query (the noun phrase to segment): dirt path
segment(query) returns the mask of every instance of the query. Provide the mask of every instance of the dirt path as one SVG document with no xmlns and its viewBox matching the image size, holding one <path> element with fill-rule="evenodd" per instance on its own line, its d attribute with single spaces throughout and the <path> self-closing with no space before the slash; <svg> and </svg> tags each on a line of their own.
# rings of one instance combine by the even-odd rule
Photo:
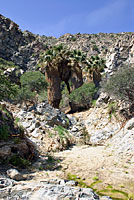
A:
<svg viewBox="0 0 134 200">
<path fill-rule="evenodd" d="M 134 182 L 134 173 L 133 164 L 129 163 L 126 163 L 126 160 L 117 160 L 118 158 L 107 148 L 103 146 L 92 147 L 84 146 L 75 146 L 70 150 L 58 153 L 54 155 L 63 159 L 63 160 L 61 164 L 63 169 L 65 178 L 69 173 L 72 174 L 76 175 L 84 179 L 88 183 L 92 183 L 94 179 L 98 179 L 102 181 L 101 185 L 100 183 L 100 188 L 104 187 L 106 185 L 110 185 L 115 186 L 116 189 L 121 189 L 119 188 L 124 187 L 130 190 L 130 185 L 134 186 L 131 182 Z M 131 191 L 134 190 L 133 187 Z"/>
<path fill-rule="evenodd" d="M 116 153 L 114 146 L 115 143 L 116 146 L 116 140 L 112 145 L 112 149 L 110 143 L 105 143 L 104 146 L 89 146 L 85 145 L 81 146 L 74 146 L 68 150 L 52 154 L 52 156 L 59 161 L 58 165 L 61 167 L 59 169 L 43 171 L 34 173 L 35 179 L 43 179 L 60 178 L 67 179 L 69 174 L 71 177 L 80 177 L 82 181 L 88 185 L 92 185 L 94 189 L 97 189 L 97 191 L 104 190 L 102 189 L 108 190 L 112 189 L 121 191 L 134 194 L 134 158 L 126 154 L 124 157 Z M 82 120 L 86 120 L 90 112 L 89 110 L 85 112 L 77 113 L 76 112 L 74 116 Z M 106 196 L 111 194 L 105 191 Z M 116 194 L 116 197 L 120 196 L 120 194 Z M 125 199 L 122 196 L 121 199 Z"/>
<path fill-rule="evenodd" d="M 108 147 L 104 146 L 98 146 L 94 147 L 88 146 L 75 146 L 70 149 L 71 150 L 66 150 L 61 152 L 55 153 L 52 155 L 58 160 L 59 158 L 59 164 L 60 168 L 58 170 L 58 168 L 54 170 L 41 171 L 34 174 L 34 179 L 36 180 L 56 178 L 62 178 L 67 179 L 69 174 L 71 178 L 75 176 L 72 175 L 74 175 L 81 178 L 82 182 L 86 183 L 88 185 L 94 184 L 93 188 L 98 190 L 96 191 L 100 191 L 103 189 L 108 189 L 109 188 L 118 190 L 129 193 L 134 193 L 134 171 L 133 164 L 129 162 L 128 161 L 127 163 L 125 159 L 118 159 L 111 151 Z M 121 197 L 121 199 L 125 199 L 119 194 L 115 194 L 116 197 Z M 105 195 L 110 195 L 109 191 L 105 191 Z"/>
</svg>

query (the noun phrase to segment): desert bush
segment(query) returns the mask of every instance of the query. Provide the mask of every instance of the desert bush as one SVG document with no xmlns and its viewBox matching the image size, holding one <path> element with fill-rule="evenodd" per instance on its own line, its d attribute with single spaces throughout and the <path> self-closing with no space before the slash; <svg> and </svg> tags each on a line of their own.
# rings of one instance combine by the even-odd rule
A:
<svg viewBox="0 0 134 200">
<path fill-rule="evenodd" d="M 0 58 L 0 101 L 3 100 L 7 100 L 11 98 L 16 95 L 17 90 L 16 89 L 17 85 L 16 87 L 16 84 L 12 83 L 11 82 L 8 76 L 9 75 L 5 75 L 7 74 L 5 73 L 7 69 L 13 68 L 17 67 L 12 62 L 4 60 L 5 59 Z"/>
<path fill-rule="evenodd" d="M 9 135 L 9 126 L 4 124 L 5 125 L 1 125 L 0 128 L 0 139 L 4 139 L 4 140 L 8 139 Z"/>
<path fill-rule="evenodd" d="M 45 77 L 41 72 L 37 71 L 28 71 L 30 72 L 26 72 L 20 77 L 20 81 L 21 85 L 19 90 L 18 88 L 18 94 L 16 100 L 19 102 L 34 101 L 38 99 L 42 101 L 43 100 L 46 98 L 47 94 L 47 82 L 45 81 Z"/>
<path fill-rule="evenodd" d="M 102 84 L 103 90 L 111 96 L 116 97 L 114 98 L 122 100 L 126 101 L 130 101 L 128 102 L 133 103 L 134 97 L 134 68 L 130 67 L 124 67 L 122 68 L 121 68 L 114 74 L 108 79 L 106 83 L 103 82 Z"/>
<path fill-rule="evenodd" d="M 91 105 L 91 101 L 93 100 L 96 93 L 98 89 L 98 88 L 95 87 L 94 83 L 84 83 L 82 86 L 76 89 L 70 94 L 70 98 L 71 106 L 72 110 L 77 111 L 79 111 L 90 107 Z"/>
<path fill-rule="evenodd" d="M 103 91 L 107 93 L 108 95 L 117 100 L 121 100 L 123 102 L 127 102 L 128 107 L 120 111 L 120 114 L 127 119 L 129 119 L 134 116 L 134 68 L 126 66 L 126 67 L 121 68 L 114 74 L 108 79 L 106 83 L 103 82 L 102 85 Z"/>
<path fill-rule="evenodd" d="M 9 159 L 9 163 L 10 163 L 15 166 L 23 168 L 26 168 L 30 166 L 31 164 L 29 160 L 27 160 L 16 154 L 14 155 Z"/>
<path fill-rule="evenodd" d="M 66 129 L 63 127 L 59 125 L 60 126 L 57 126 L 54 128 L 55 132 L 56 130 L 62 142 L 63 138 L 65 138 L 68 136 L 68 132 L 67 129 Z"/>
<path fill-rule="evenodd" d="M 95 45 L 93 45 L 93 50 L 99 52 L 99 48 Z"/>
<path fill-rule="evenodd" d="M 5 60 L 6 59 L 0 58 L 0 69 L 3 70 L 11 68 L 16 68 L 15 64 L 13 62 Z"/>
<path fill-rule="evenodd" d="M 25 72 L 20 78 L 21 86 L 23 88 L 29 88 L 30 91 L 35 91 L 39 92 L 45 89 L 47 89 L 47 82 L 45 81 L 45 77 L 41 72 L 37 71 L 27 71 L 29 72 Z"/>
</svg>

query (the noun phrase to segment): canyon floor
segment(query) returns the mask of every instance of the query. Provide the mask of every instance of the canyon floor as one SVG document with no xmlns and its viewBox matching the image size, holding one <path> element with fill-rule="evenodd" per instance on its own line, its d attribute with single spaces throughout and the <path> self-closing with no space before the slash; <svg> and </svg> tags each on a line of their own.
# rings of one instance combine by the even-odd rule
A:
<svg viewBox="0 0 134 200">
<path fill-rule="evenodd" d="M 121 155 L 117 154 L 114 148 L 114 141 L 109 140 L 103 144 L 97 146 L 87 145 L 75 145 L 64 151 L 53 153 L 51 155 L 56 161 L 57 164 L 55 168 L 51 169 L 51 167 L 45 170 L 39 171 L 32 174 L 33 180 L 37 181 L 47 179 L 53 179 L 57 178 L 66 179 L 70 178 L 71 179 L 76 180 L 81 183 L 91 187 L 97 191 L 109 196 L 116 197 L 123 199 L 125 199 L 125 193 L 129 194 L 134 193 L 134 159 L 133 155 L 129 154 Z M 77 113 L 76 112 L 75 117 L 81 117 L 85 120 L 89 111 L 85 112 Z"/>
</svg>

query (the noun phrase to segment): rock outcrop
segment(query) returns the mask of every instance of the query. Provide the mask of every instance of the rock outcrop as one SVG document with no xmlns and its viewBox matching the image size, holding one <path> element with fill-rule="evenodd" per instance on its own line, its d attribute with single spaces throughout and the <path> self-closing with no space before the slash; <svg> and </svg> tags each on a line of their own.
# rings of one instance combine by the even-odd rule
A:
<svg viewBox="0 0 134 200">
<path fill-rule="evenodd" d="M 33 69 L 35 66 L 37 62 L 36 61 L 41 50 L 45 50 L 46 49 L 45 45 L 41 42 L 40 41 L 39 37 L 33 34 L 28 31 L 25 31 L 23 32 L 20 30 L 18 25 L 9 19 L 4 17 L 5 16 L 0 15 L 0 57 L 4 58 L 6 60 L 12 61 L 17 65 L 23 70 L 29 69 Z M 33 56 L 36 52 L 37 56 L 36 58 L 35 56 L 33 60 Z"/>
<path fill-rule="evenodd" d="M 82 113 L 77 114 L 78 119 L 70 115 L 66 115 L 58 110 L 53 108 L 46 102 L 26 108 L 17 107 L 7 103 L 7 105 L 2 104 L 0 111 L 0 164 L 8 160 L 10 164 L 14 165 L 17 161 L 19 165 L 18 167 L 29 164 L 25 161 L 30 161 L 35 157 L 37 152 L 36 149 L 46 158 L 47 153 L 64 150 L 72 144 L 84 143 L 90 145 L 107 145 L 112 152 L 119 157 L 127 157 L 128 161 L 134 162 L 134 119 L 132 118 L 123 125 L 116 114 L 111 116 L 108 105 L 109 97 L 103 95 L 103 100 L 101 99 L 97 106 L 84 113 L 84 118 Z M 70 47 L 70 49 L 79 49 L 90 57 L 92 55 L 98 55 L 106 60 L 106 72 L 111 75 L 113 71 L 125 64 L 134 64 L 134 33 L 102 34 L 104 33 L 94 34 L 66 34 L 58 38 L 35 35 L 27 31 L 22 32 L 17 25 L 9 19 L 1 15 L 0 16 L 0 56 L 6 60 L 12 61 L 22 69 L 22 73 L 28 70 L 35 70 L 39 57 L 40 52 L 46 50 L 48 46 L 56 45 L 61 43 Z M 93 192 L 90 188 L 75 188 L 76 183 L 68 181 L 62 180 L 59 181 L 55 180 L 47 182 L 23 182 L 20 186 L 17 182 L 5 177 L 0 177 L 0 198 L 13 200 L 16 199 L 67 199 L 111 199 L 107 197 L 100 197 Z M 53 106 L 58 107 L 61 96 L 59 92 L 61 79 L 66 83 L 65 77 L 56 76 L 60 79 L 59 81 L 58 79 L 59 85 L 57 85 L 57 79 L 55 78 L 57 71 L 52 71 L 51 75 L 54 77 L 53 85 L 49 85 L 51 91 L 50 98 L 53 102 Z M 7 173 L 10 178 L 19 181 L 23 180 L 24 176 L 15 169 L 10 169 Z M 37 167 L 41 169 L 42 165 L 40 158 L 31 166 L 35 169 Z M 74 90 L 77 86 L 75 80 L 78 74 L 72 71 L 72 79 Z M 12 107 L 13 116 L 7 109 L 6 106 Z M 20 132 L 20 128 L 17 126 L 24 126 L 24 131 Z M 54 95 L 58 95 L 55 103 Z M 68 71 L 64 70 L 64 74 L 67 75 Z M 81 80 L 81 75 L 78 68 L 78 72 Z M 45 160 L 43 165 L 46 165 Z"/>
<path fill-rule="evenodd" d="M 5 105 L 6 104 L 2 104 L 0 108 L 0 162 L 1 164 L 6 162 L 17 165 L 15 164 L 20 164 L 20 167 L 23 167 L 23 160 L 25 163 L 25 160 L 32 160 L 35 156 L 36 158 L 36 149 L 34 145 L 25 135 L 23 130 L 15 124 L 13 116 L 7 109 Z"/>
<path fill-rule="evenodd" d="M 4 17 L 5 16 L 0 15 L 0 57 L 13 62 L 20 67 L 22 73 L 27 70 L 35 70 L 38 65 L 39 57 L 40 53 L 45 50 L 49 47 L 54 45 L 63 44 L 69 47 L 69 50 L 78 49 L 87 54 L 88 58 L 92 55 L 98 55 L 103 58 L 106 62 L 107 67 L 105 70 L 106 73 L 111 74 L 119 67 L 129 64 L 134 64 L 134 53 L 133 55 L 134 47 L 134 33 L 119 33 L 115 34 L 111 33 L 107 34 L 100 33 L 96 34 L 78 34 L 80 33 L 74 35 L 70 34 L 66 34 L 57 39 L 53 37 L 49 37 L 36 35 L 28 31 L 21 32 L 18 25 L 9 19 Z M 47 78 L 49 83 L 48 92 L 48 100 L 51 105 L 58 108 L 61 99 L 60 86 L 61 81 L 64 81 L 69 87 L 68 81 L 71 80 L 72 84 L 72 90 L 82 85 L 83 84 L 81 70 L 77 67 L 70 71 L 69 67 L 66 69 L 62 70 L 64 62 L 62 65 L 61 69 L 50 71 L 48 68 Z M 97 84 L 101 78 L 100 76 Z"/>
<path fill-rule="evenodd" d="M 107 64 L 107 71 L 112 72 L 110 71 L 125 64 L 134 64 L 134 57 L 133 53 L 134 45 L 134 33 L 132 32 L 113 33 L 83 34 L 78 33 L 73 35 L 71 34 L 66 34 L 58 38 L 42 36 L 36 35 L 28 31 L 21 32 L 18 25 L 9 19 L 1 15 L 0 16 L 0 57 L 4 58 L 4 59 L 13 61 L 17 65 L 21 67 L 21 68 L 25 70 L 29 69 L 30 70 L 34 69 L 37 64 L 39 57 L 40 52 L 46 49 L 47 46 L 57 45 L 62 43 L 71 48 L 69 49 L 80 49 L 82 52 L 87 53 L 88 57 L 92 55 L 99 55 L 105 59 Z"/>
<path fill-rule="evenodd" d="M 28 200 L 56 200 L 54 199 L 61 200 L 75 200 L 79 199 L 80 200 L 111 200 L 111 198 L 104 196 L 106 197 L 99 197 L 92 189 L 88 188 L 81 188 L 75 187 L 77 184 L 77 182 L 73 181 L 61 180 L 57 180 L 53 179 L 47 181 L 47 180 L 40 182 L 35 181 L 31 183 L 29 182 L 24 184 L 24 183 L 21 184 L 11 180 L 3 177 L 4 178 L 0 178 L 0 183 L 1 187 L 0 192 L 0 196 L 3 200 L 7 200 L 7 195 L 9 200 L 17 200 L 21 199 Z"/>
</svg>

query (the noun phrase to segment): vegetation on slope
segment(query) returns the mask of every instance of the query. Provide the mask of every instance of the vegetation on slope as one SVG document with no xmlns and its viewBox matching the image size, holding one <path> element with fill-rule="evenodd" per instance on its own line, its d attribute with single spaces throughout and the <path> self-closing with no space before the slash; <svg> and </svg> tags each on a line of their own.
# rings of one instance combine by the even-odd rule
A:
<svg viewBox="0 0 134 200">
<path fill-rule="evenodd" d="M 129 105 L 129 113 L 124 113 L 126 118 L 132 118 L 130 117 L 134 116 L 134 101 L 133 103 L 134 97 L 134 68 L 132 67 L 127 66 L 122 68 L 121 68 L 108 79 L 107 82 L 102 84 L 103 90 L 104 91 L 110 96 L 114 97 L 115 99 L 123 101 L 128 103 Z"/>
</svg>

